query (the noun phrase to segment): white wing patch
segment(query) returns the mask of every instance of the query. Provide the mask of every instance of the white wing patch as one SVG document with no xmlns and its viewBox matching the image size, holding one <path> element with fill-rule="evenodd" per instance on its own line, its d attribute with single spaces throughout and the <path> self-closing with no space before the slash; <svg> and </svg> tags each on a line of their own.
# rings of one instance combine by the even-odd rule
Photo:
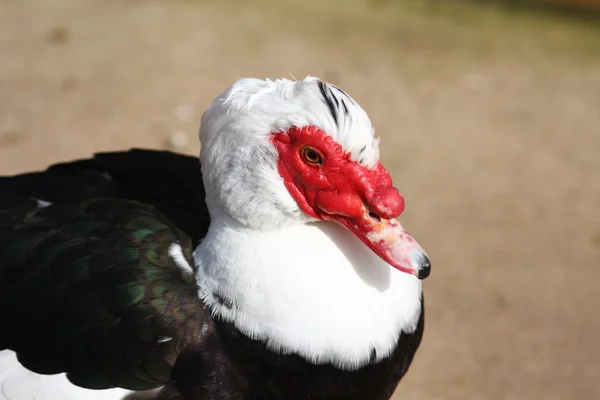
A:
<svg viewBox="0 0 600 400">
<path fill-rule="evenodd" d="M 116 400 L 151 399 L 156 395 L 158 390 L 135 392 L 118 388 L 102 390 L 93 390 L 81 388 L 69 382 L 65 374 L 49 375 L 42 375 L 31 372 L 22 366 L 18 361 L 15 352 L 8 350 L 0 351 L 0 400 Z"/>
<path fill-rule="evenodd" d="M 183 254 L 181 246 L 177 243 L 172 243 L 170 246 L 168 251 L 169 255 L 174 261 L 181 271 L 182 274 L 187 277 L 194 277 L 194 271 L 192 267 L 185 258 Z"/>
</svg>

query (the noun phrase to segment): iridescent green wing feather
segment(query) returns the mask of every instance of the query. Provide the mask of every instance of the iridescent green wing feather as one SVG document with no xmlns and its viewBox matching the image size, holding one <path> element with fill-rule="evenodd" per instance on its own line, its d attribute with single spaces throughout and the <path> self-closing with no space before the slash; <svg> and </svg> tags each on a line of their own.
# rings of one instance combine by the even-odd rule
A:
<svg viewBox="0 0 600 400">
<path fill-rule="evenodd" d="M 144 390 L 162 385 L 168 381 L 171 369 L 179 353 L 188 345 L 198 340 L 204 324 L 211 323 L 207 311 L 199 299 L 196 284 L 184 275 L 168 251 L 175 242 L 180 245 L 185 260 L 193 267 L 193 247 L 190 239 L 153 207 L 135 201 L 110 198 L 98 198 L 75 203 L 63 203 L 41 208 L 32 200 L 9 206 L 10 196 L 5 194 L 0 209 L 0 308 L 3 322 L 0 332 L 0 349 L 15 350 L 22 364 L 32 371 L 48 374 L 66 372 L 72 382 L 83 387 L 100 389 L 117 386 L 134 390 Z"/>
</svg>

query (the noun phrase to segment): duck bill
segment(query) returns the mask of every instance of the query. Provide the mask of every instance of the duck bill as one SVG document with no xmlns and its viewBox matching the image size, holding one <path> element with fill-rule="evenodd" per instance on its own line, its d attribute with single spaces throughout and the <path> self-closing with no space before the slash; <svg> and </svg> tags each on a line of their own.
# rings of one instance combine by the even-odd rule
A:
<svg viewBox="0 0 600 400">
<path fill-rule="evenodd" d="M 431 270 L 431 264 L 428 256 L 419 244 L 402 226 L 396 219 L 382 219 L 371 213 L 366 213 L 362 218 L 353 218 L 336 215 L 329 215 L 329 219 L 340 224 L 349 230 L 375 253 L 394 268 L 402 272 L 410 274 L 422 279 L 428 278 Z"/>
</svg>

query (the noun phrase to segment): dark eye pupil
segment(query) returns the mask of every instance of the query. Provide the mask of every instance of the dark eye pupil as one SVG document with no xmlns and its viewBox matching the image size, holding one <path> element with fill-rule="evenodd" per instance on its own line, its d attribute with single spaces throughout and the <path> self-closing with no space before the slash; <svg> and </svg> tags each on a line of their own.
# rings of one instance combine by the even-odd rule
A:
<svg viewBox="0 0 600 400">
<path fill-rule="evenodd" d="M 319 163 L 321 160 L 320 154 L 313 149 L 307 148 L 305 149 L 304 150 L 304 156 L 307 161 L 313 163 Z"/>
</svg>

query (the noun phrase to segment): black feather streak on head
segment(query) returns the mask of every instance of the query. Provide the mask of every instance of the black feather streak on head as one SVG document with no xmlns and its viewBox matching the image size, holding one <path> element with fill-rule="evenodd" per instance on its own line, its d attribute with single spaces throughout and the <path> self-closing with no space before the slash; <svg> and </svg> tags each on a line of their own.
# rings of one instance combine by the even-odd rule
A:
<svg viewBox="0 0 600 400">
<path fill-rule="evenodd" d="M 353 104 L 355 104 L 354 100 L 344 91 L 338 87 L 332 84 L 331 85 L 331 86 L 341 93 L 344 97 L 345 97 Z"/>
<path fill-rule="evenodd" d="M 329 90 L 324 82 L 320 81 L 318 83 L 319 89 L 323 98 L 323 100 L 328 107 L 337 127 L 338 125 L 337 108 L 333 101 L 337 99 L 329 93 Z"/>
<path fill-rule="evenodd" d="M 331 86 L 340 93 L 352 104 L 356 104 L 354 100 L 345 92 L 343 90 L 332 84 Z M 344 99 L 340 99 L 343 108 L 343 112 L 348 116 L 349 114 L 349 110 Z"/>
<path fill-rule="evenodd" d="M 341 104 L 342 104 L 344 110 L 342 111 L 347 115 L 349 115 L 349 111 L 346 104 L 344 100 L 341 100 Z"/>
</svg>

